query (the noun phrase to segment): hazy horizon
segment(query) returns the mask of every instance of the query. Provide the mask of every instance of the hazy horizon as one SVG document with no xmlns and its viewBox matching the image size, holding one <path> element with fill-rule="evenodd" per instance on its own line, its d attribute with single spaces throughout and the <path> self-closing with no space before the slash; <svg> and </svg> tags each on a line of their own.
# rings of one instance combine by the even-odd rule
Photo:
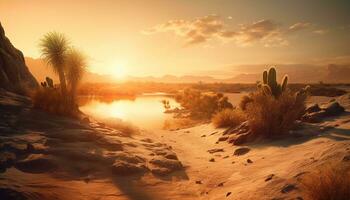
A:
<svg viewBox="0 0 350 200">
<path fill-rule="evenodd" d="M 77 47 L 82 48 L 89 57 L 89 71 L 103 75 L 111 75 L 118 79 L 130 76 L 144 77 L 149 76 L 160 77 L 169 74 L 178 76 L 189 75 L 205 76 L 209 75 L 215 78 L 229 78 L 249 70 L 244 66 L 265 65 L 290 65 L 295 64 L 307 66 L 313 65 L 344 64 L 350 64 L 350 37 L 348 33 L 350 29 L 350 17 L 347 12 L 350 7 L 350 3 L 346 1 L 310 1 L 301 3 L 297 1 L 289 2 L 271 1 L 267 2 L 257 1 L 222 1 L 219 5 L 213 1 L 143 1 L 131 2 L 127 1 L 62 1 L 58 2 L 37 0 L 35 1 L 1 0 L 0 13 L 1 22 L 6 30 L 6 34 L 16 47 L 22 50 L 25 56 L 36 58 L 40 56 L 38 46 L 39 39 L 46 33 L 53 30 L 64 33 Z"/>
</svg>

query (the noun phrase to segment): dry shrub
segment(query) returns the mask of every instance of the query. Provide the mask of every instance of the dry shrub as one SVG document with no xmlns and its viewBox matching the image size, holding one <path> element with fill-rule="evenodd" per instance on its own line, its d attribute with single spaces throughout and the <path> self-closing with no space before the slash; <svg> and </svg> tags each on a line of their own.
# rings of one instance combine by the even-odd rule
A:
<svg viewBox="0 0 350 200">
<path fill-rule="evenodd" d="M 246 118 L 245 114 L 240 110 L 238 109 L 225 109 L 215 114 L 212 119 L 212 123 L 213 123 L 215 127 L 234 127 L 240 124 L 247 119 Z"/>
<path fill-rule="evenodd" d="M 289 91 L 284 92 L 277 98 L 271 95 L 266 95 L 259 91 L 256 92 L 251 94 L 252 101 L 246 105 L 246 109 L 245 112 L 253 135 L 258 136 L 270 137 L 274 137 L 279 136 L 288 132 L 293 126 L 295 121 L 300 118 L 303 113 L 305 109 L 305 100 L 298 100 L 295 94 Z"/>
<path fill-rule="evenodd" d="M 77 105 L 75 103 L 65 96 L 62 96 L 59 89 L 55 88 L 45 88 L 41 87 L 31 92 L 31 98 L 33 103 L 33 107 L 47 112 L 52 114 L 76 117 L 78 116 L 79 112 Z"/>
<path fill-rule="evenodd" d="M 242 110 L 246 110 L 248 104 L 252 102 L 253 100 L 251 96 L 251 94 L 247 95 L 242 96 L 239 104 L 239 108 Z"/>
<path fill-rule="evenodd" d="M 317 172 L 311 174 L 303 179 L 302 183 L 307 197 L 311 200 L 350 200 L 350 175 L 349 171 L 344 168 L 327 166 L 323 168 Z"/>
<path fill-rule="evenodd" d="M 199 120 L 195 120 L 191 118 L 172 118 L 174 119 L 169 119 L 164 121 L 163 128 L 165 130 L 170 130 L 183 129 L 192 127 L 200 123 L 200 121 Z"/>
<path fill-rule="evenodd" d="M 175 96 L 175 100 L 179 103 L 180 103 L 181 107 L 188 111 L 189 111 L 191 117 L 195 119 L 209 119 L 217 112 L 227 108 L 233 108 L 232 104 L 229 102 L 227 97 L 226 97 L 221 93 L 205 93 L 198 90 L 190 89 L 185 89 L 184 91 L 179 93 Z"/>
</svg>

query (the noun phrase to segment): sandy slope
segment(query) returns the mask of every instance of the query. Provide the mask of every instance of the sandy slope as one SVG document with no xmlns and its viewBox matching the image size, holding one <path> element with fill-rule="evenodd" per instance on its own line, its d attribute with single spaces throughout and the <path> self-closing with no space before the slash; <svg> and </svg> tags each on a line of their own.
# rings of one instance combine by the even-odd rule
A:
<svg viewBox="0 0 350 200">
<path fill-rule="evenodd" d="M 243 147 L 233 146 L 224 142 L 216 143 L 223 130 L 213 128 L 209 123 L 200 126 L 182 130 L 152 134 L 148 133 L 173 147 L 179 158 L 186 167 L 185 171 L 187 179 L 170 182 L 163 182 L 151 188 L 161 194 L 164 199 L 283 199 L 305 199 L 302 186 L 300 182 L 304 176 L 325 164 L 349 165 L 349 162 L 342 161 L 344 157 L 350 155 L 350 116 L 348 112 L 338 117 L 330 118 L 319 124 L 307 124 L 297 131 L 301 137 L 289 138 L 276 141 L 268 141 L 242 146 L 250 149 L 249 153 L 239 156 L 232 155 L 235 150 Z M 349 110 L 349 96 L 343 96 L 337 100 Z M 313 97 L 310 101 L 319 103 L 328 102 L 331 98 Z M 208 153 L 209 149 L 222 149 L 222 152 Z M 209 162 L 213 157 L 216 162 Z M 248 158 L 253 163 L 247 163 Z M 265 180 L 272 175 L 271 180 Z"/>
<path fill-rule="evenodd" d="M 205 124 L 192 128 L 174 131 L 143 132 L 130 138 L 121 136 L 119 131 L 95 122 L 88 124 L 47 115 L 43 113 L 34 111 L 28 106 L 24 106 L 27 100 L 17 96 L 8 97 L 0 96 L 0 107 L 2 111 L 0 129 L 1 154 L 8 152 L 15 154 L 17 164 L 13 164 L 0 173 L 0 194 L 17 193 L 17 197 L 25 196 L 34 199 L 130 199 L 134 200 L 199 199 L 305 199 L 300 180 L 310 172 L 327 163 L 342 165 L 350 165 L 343 158 L 350 155 L 350 116 L 348 112 L 340 116 L 326 119 L 324 122 L 316 124 L 306 124 L 296 132 L 301 136 L 274 141 L 263 141 L 242 146 L 233 146 L 225 142 L 217 142 L 225 129 L 216 129 L 209 124 Z M 337 99 L 349 112 L 350 104 L 349 95 Z M 234 151 L 243 147 L 250 151 L 241 156 L 234 155 Z M 146 169 L 136 168 L 137 173 L 128 174 L 130 169 L 144 165 Z M 115 167 L 117 162 L 129 163 L 126 168 Z M 329 98 L 315 98 L 310 101 L 327 102 Z M 4 143 L 14 142 L 16 148 L 4 147 Z M 177 168 L 177 157 L 185 168 Z M 33 165 L 33 160 L 43 160 L 40 165 Z M 27 143 L 33 144 L 34 149 L 28 147 Z M 207 152 L 214 149 L 219 152 Z"/>
</svg>

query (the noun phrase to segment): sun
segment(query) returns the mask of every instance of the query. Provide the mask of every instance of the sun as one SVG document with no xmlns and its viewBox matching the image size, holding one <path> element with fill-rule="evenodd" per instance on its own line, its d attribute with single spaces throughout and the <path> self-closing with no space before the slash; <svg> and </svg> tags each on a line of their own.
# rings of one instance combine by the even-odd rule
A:
<svg viewBox="0 0 350 200">
<path fill-rule="evenodd" d="M 119 79 L 123 79 L 126 78 L 127 74 L 127 71 L 125 66 L 123 65 L 118 65 L 113 68 L 113 73 L 112 75 L 117 78 Z"/>
</svg>

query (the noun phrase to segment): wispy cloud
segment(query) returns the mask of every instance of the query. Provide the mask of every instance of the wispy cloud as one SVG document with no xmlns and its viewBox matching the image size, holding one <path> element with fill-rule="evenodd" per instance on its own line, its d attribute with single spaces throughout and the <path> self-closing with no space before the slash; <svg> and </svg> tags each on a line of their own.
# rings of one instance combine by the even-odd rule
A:
<svg viewBox="0 0 350 200">
<path fill-rule="evenodd" d="M 262 44 L 267 47 L 270 46 L 279 46 L 288 45 L 288 42 L 285 36 L 308 28 L 312 25 L 306 22 L 298 22 L 289 26 L 286 28 L 272 20 L 264 19 L 248 24 L 240 24 L 236 29 L 232 29 L 226 24 L 224 19 L 217 15 L 207 15 L 209 16 L 200 17 L 193 20 L 171 20 L 165 23 L 157 25 L 147 30 L 142 31 L 143 34 L 154 34 L 162 32 L 172 32 L 176 35 L 185 38 L 185 46 L 208 42 L 209 40 L 218 39 L 225 41 L 233 41 L 240 46 L 247 46 L 257 42 Z M 233 19 L 231 17 L 227 19 Z"/>
</svg>

